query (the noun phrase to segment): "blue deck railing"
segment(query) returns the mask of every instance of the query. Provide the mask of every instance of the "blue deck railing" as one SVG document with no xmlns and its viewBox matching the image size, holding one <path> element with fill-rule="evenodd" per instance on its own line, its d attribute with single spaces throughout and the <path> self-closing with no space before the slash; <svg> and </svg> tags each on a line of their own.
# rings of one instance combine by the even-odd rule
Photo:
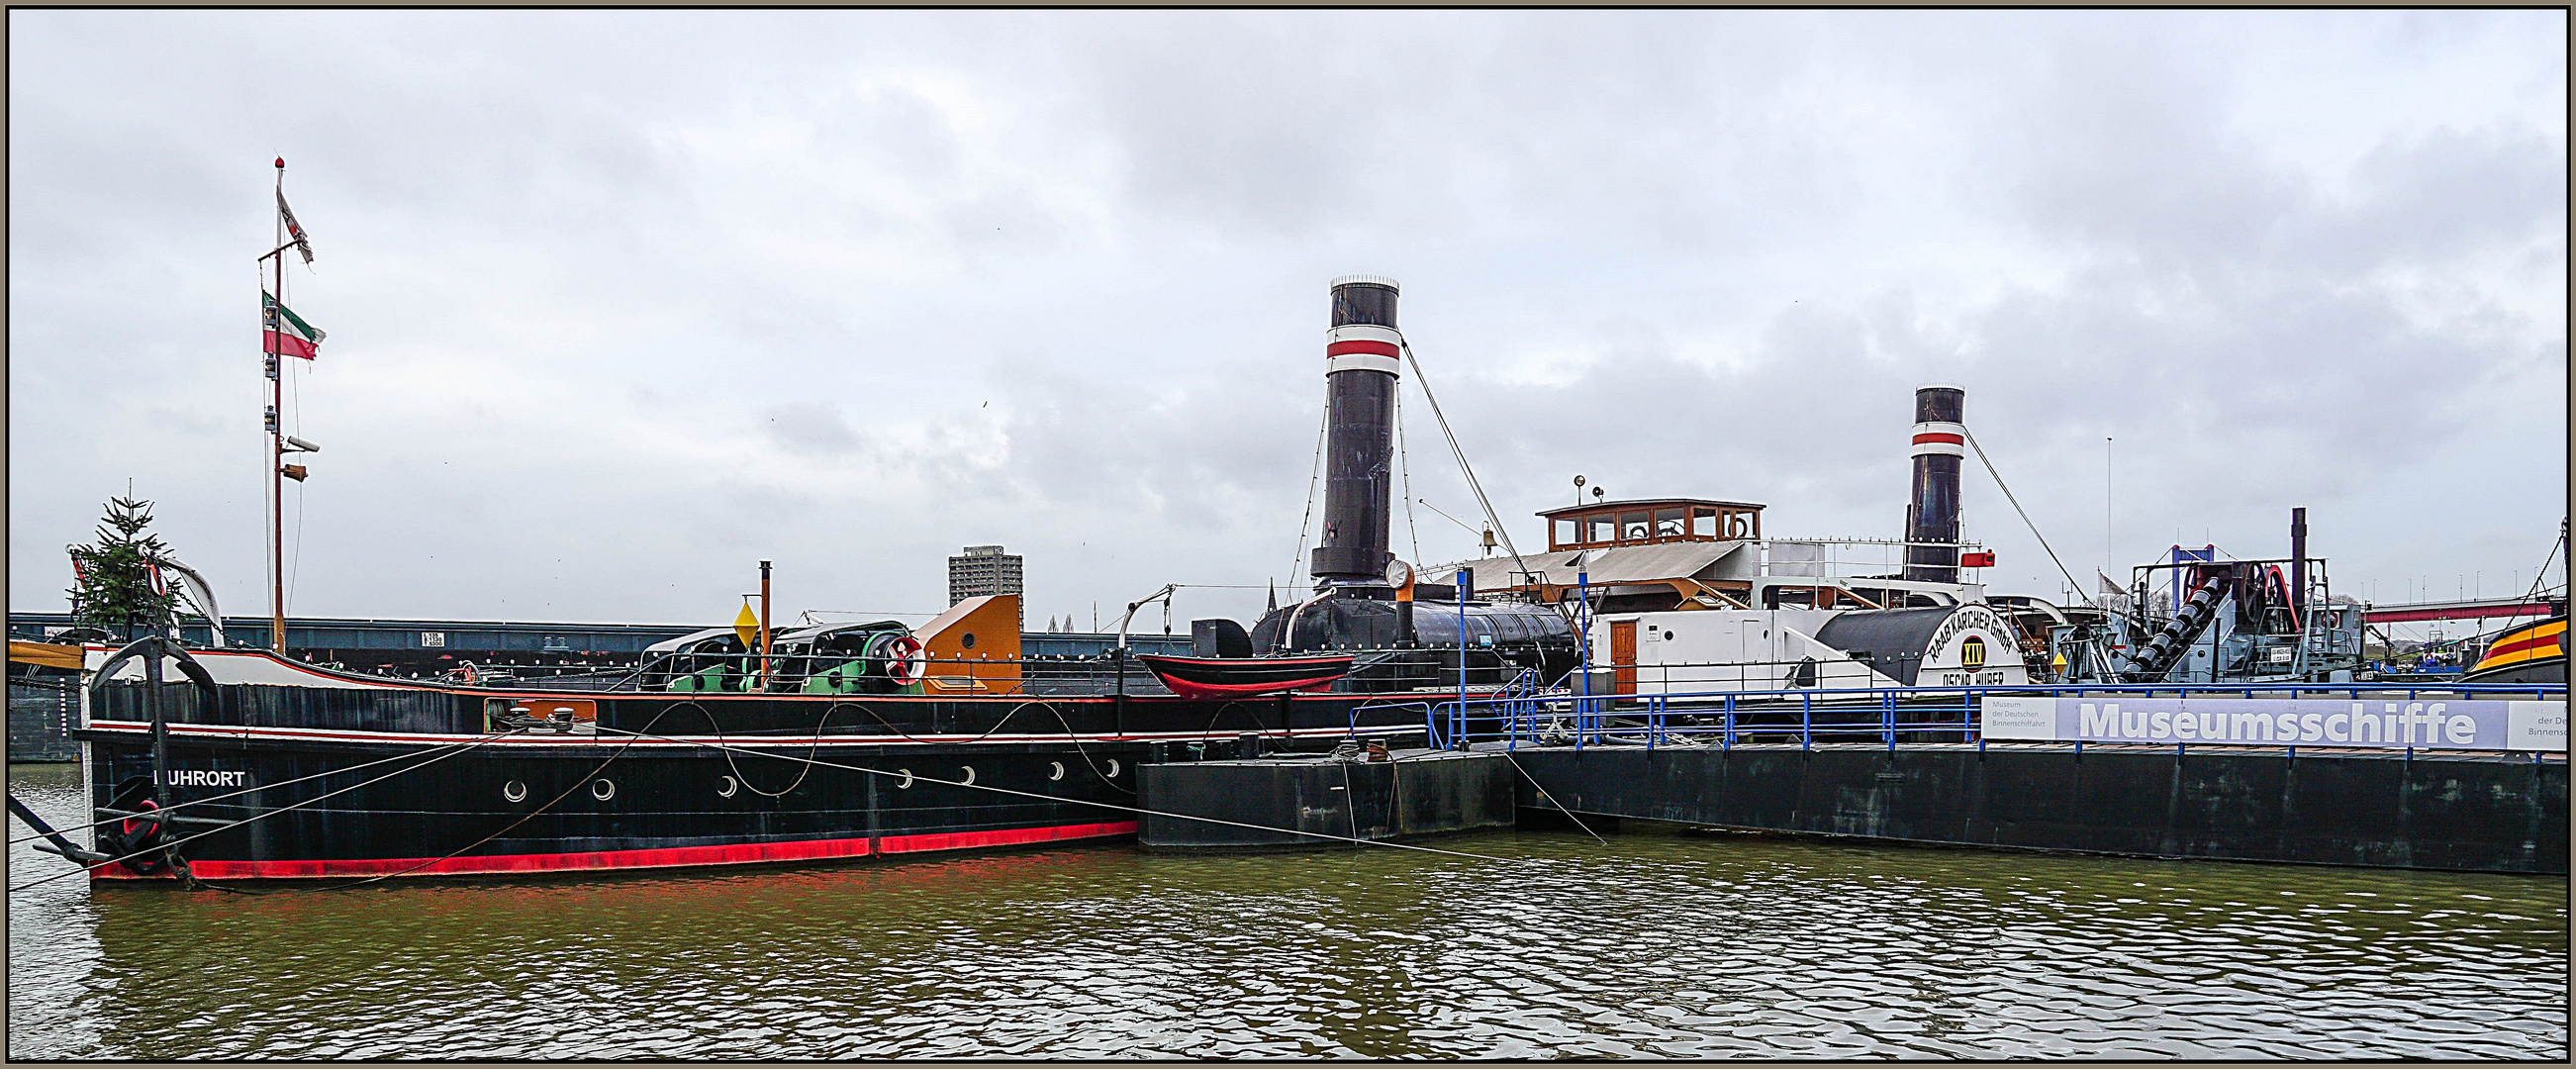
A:
<svg viewBox="0 0 2576 1069">
<path fill-rule="evenodd" d="M 2427 698 L 2566 701 L 2567 684 L 2529 684 L 2381 686 L 2366 684 L 2097 684 L 1760 690 L 1628 695 L 1544 694 L 1518 680 L 1514 686 L 1486 697 L 1388 704 L 1377 708 L 1421 708 L 1431 747 L 1454 750 L 1481 741 L 1500 741 L 1508 751 L 1522 745 L 1710 745 L 1730 748 L 1744 741 L 1797 742 L 1803 750 L 1822 742 L 1870 741 L 1895 750 L 1901 736 L 1986 745 L 1979 724 L 1986 697 L 2153 697 L 2334 698 L 2417 701 Z M 2192 745 L 2296 749 L 2292 743 L 2201 742 Z"/>
</svg>

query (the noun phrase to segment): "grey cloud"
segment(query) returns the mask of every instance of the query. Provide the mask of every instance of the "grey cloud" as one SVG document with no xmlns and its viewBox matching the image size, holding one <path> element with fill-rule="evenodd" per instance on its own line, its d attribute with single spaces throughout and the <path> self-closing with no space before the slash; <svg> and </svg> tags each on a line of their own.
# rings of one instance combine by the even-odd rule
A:
<svg viewBox="0 0 2576 1069">
<path fill-rule="evenodd" d="M 323 258 L 291 279 L 298 307 L 333 332 L 299 415 L 328 449 L 309 484 L 299 609 L 478 616 L 532 601 L 603 619 L 723 614 L 750 559 L 775 557 L 814 606 L 938 608 L 940 555 L 995 540 L 1032 554 L 1035 617 L 1133 596 L 1161 582 L 1288 579 L 1314 447 L 1325 280 L 1355 270 L 1402 277 L 1407 328 L 1488 491 L 1524 543 L 1578 470 L 1622 493 L 1701 493 L 1769 501 L 1778 532 L 1885 534 L 1901 516 L 1908 391 L 1927 379 L 1968 384 L 1971 422 L 2051 540 L 2101 559 L 2101 436 L 2119 437 L 2123 560 L 2189 527 L 2253 544 L 2305 503 L 2355 569 L 2509 550 L 2448 548 L 2449 516 L 2476 511 L 2499 548 L 2563 515 L 2565 427 L 2565 22 L 2554 13 L 1912 12 L 45 12 L 12 15 L 10 416 L 13 606 L 55 604 L 61 552 L 130 473 L 229 604 L 261 601 L 251 257 L 264 247 L 272 154 Z M 1406 400 L 1414 492 L 1463 517 L 1470 502 L 1416 393 Z M 2018 562 L 2039 559 L 1996 494 L 1971 476 L 1970 525 Z M 2388 84 L 2407 109 L 2267 90 L 2312 79 Z M 1423 513 L 1423 554 L 1456 554 L 1471 536 Z M 2348 159 L 2302 139 L 2325 124 L 2359 138 Z"/>
<path fill-rule="evenodd" d="M 835 406 L 818 402 L 793 402 L 772 406 L 764 411 L 764 432 L 775 442 L 790 453 L 807 456 L 830 456 L 850 454 L 860 450 L 862 444 Z"/>
</svg>

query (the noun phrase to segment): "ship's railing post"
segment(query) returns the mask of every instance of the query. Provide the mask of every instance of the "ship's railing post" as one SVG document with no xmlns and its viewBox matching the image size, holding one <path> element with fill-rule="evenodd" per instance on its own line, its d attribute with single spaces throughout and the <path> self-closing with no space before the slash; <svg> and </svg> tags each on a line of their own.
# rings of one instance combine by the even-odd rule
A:
<svg viewBox="0 0 2576 1069">
<path fill-rule="evenodd" d="M 1976 724 L 1974 735 L 1979 754 L 1986 752 L 1986 738 L 1982 731 L 1982 702 L 1986 692 L 1981 689 L 1970 695 L 1963 695 L 1962 706 L 1963 733 L 1967 729 L 1964 725 L 1972 722 Z M 1970 708 L 1972 703 L 1975 707 L 1973 717 Z"/>
</svg>

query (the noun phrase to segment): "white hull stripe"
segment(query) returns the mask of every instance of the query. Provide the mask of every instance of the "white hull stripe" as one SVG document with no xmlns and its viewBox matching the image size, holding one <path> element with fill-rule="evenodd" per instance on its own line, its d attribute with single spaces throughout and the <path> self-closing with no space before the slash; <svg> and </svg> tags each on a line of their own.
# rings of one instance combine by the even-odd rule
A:
<svg viewBox="0 0 2576 1069">
<path fill-rule="evenodd" d="M 1217 731 L 1144 732 L 1120 735 L 1085 734 L 899 735 L 753 736 L 677 735 L 633 740 L 639 746 L 711 745 L 797 747 L 867 745 L 1083 743 L 1232 739 L 1246 733 L 1241 727 Z M 356 742 L 388 744 L 445 745 L 482 739 L 485 735 L 346 731 L 327 729 L 229 727 L 173 724 L 169 730 L 174 737 L 238 740 Z M 530 735 L 493 739 L 486 745 L 502 747 L 625 744 L 632 736 L 610 731 L 593 735 Z M 92 721 L 89 728 L 149 738 L 149 724 L 117 721 Z M 1345 737 L 1354 733 L 1346 727 L 1297 728 L 1284 734 L 1296 737 Z M 1357 728 L 1358 735 L 1401 734 L 1422 730 L 1419 725 L 1382 725 Z M 1264 737 L 1280 737 L 1281 731 L 1257 728 Z"/>
</svg>

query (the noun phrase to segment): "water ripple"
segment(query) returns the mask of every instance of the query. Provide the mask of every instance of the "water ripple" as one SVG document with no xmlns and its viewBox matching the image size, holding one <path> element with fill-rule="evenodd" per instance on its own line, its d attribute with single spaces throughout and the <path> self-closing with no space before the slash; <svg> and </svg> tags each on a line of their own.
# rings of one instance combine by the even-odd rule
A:
<svg viewBox="0 0 2576 1069">
<path fill-rule="evenodd" d="M 10 898 L 8 1055 L 13 1058 L 1156 1057 L 1675 1057 L 2500 1058 L 2562 1060 L 2568 1055 L 2566 880 L 1851 847 L 1638 830 L 1603 848 L 1578 835 L 1498 834 L 1471 843 L 1503 864 L 1391 851 L 1181 859 L 1106 848 L 803 869 L 535 882 L 384 885 L 342 893 L 251 897 L 52 884 Z M 60 769 L 12 769 L 13 786 L 50 817 L 78 804 Z M 12 884 L 61 864 L 22 846 L 11 849 Z"/>
</svg>

